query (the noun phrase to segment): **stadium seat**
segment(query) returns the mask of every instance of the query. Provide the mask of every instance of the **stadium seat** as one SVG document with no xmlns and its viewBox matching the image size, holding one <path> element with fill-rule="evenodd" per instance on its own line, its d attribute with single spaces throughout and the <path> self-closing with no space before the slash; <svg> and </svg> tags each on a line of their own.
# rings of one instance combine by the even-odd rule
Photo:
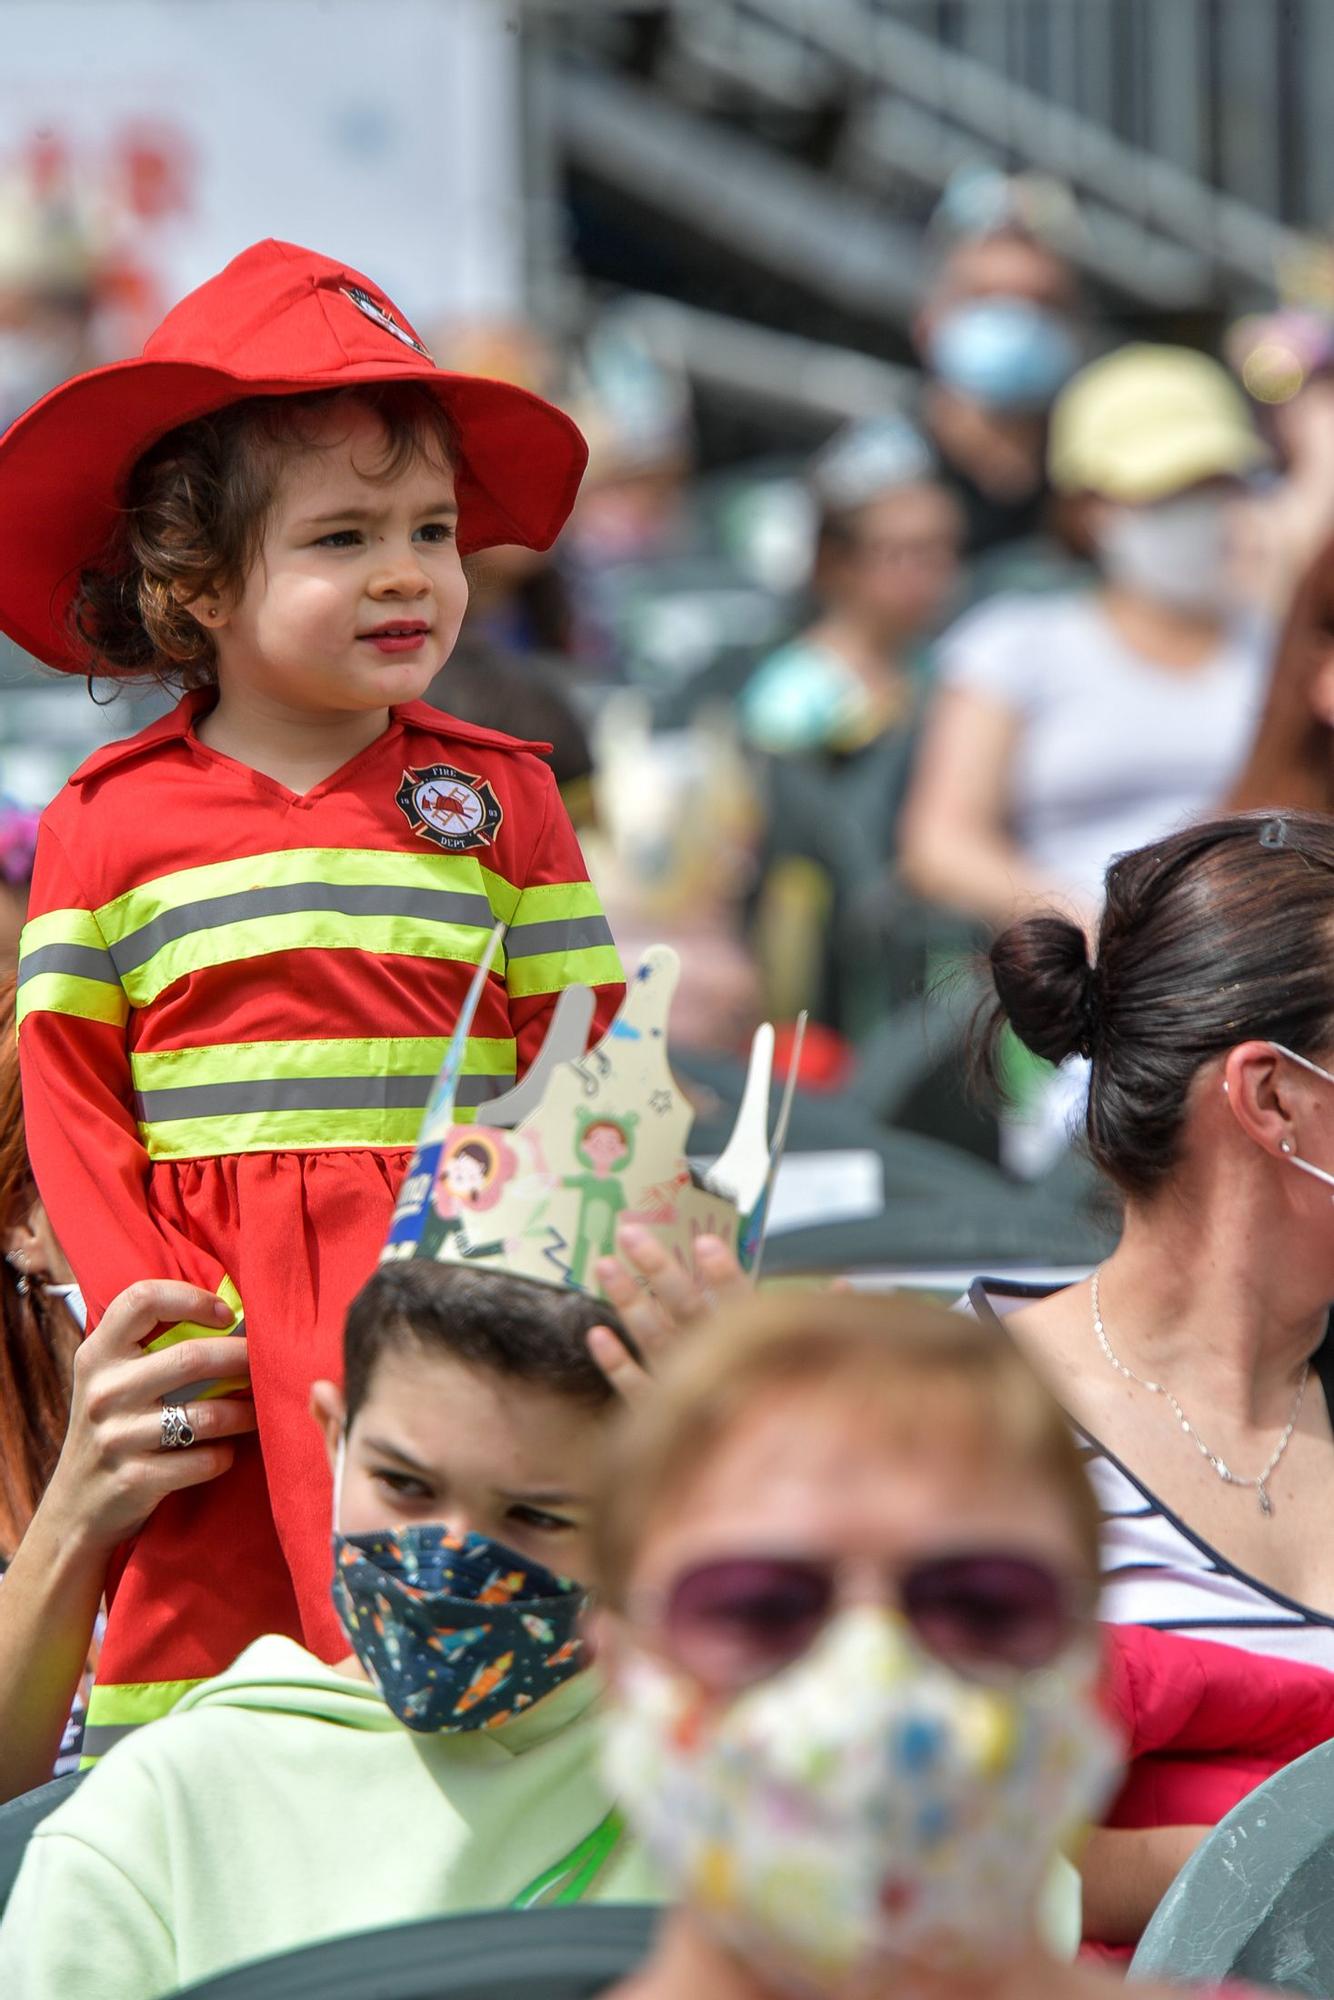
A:
<svg viewBox="0 0 1334 2000">
<path fill-rule="evenodd" d="M 1253 1790 L 1216 1827 L 1176 1877 L 1143 1936 L 1130 1967 L 1132 1977 L 1211 1983 L 1231 1980 L 1313 1997 L 1334 1994 L 1334 1741 L 1319 1746 Z"/>
<path fill-rule="evenodd" d="M 80 1781 L 82 1774 L 75 1773 L 51 1781 L 0 1806 L 0 1914 L 7 1902 L 23 1858 L 27 1843 L 35 1828 L 69 1796 Z"/>
<path fill-rule="evenodd" d="M 360 1933 L 239 1967 L 181 1991 L 181 2000 L 290 2000 L 516 2000 L 592 2000 L 628 1976 L 644 1960 L 660 1910 L 607 1904 L 522 1912 L 501 1911 L 437 1919 Z"/>
</svg>

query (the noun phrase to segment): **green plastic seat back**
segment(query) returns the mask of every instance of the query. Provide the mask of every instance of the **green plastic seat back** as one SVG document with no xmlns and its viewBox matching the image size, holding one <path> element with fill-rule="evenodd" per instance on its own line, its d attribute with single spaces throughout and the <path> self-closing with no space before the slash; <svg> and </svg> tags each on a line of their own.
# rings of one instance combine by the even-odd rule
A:
<svg viewBox="0 0 1334 2000">
<path fill-rule="evenodd" d="M 1176 1877 L 1146 1930 L 1132 1962 L 1131 1977 L 1207 1982 L 1231 1980 L 1324 1999 L 1334 1993 L 1334 1744 L 1319 1746 L 1252 1791 L 1220 1822 Z"/>
<path fill-rule="evenodd" d="M 520 1912 L 499 1911 L 437 1919 L 360 1933 L 242 1966 L 180 1991 L 191 2000 L 517 2000 L 595 2000 L 633 1972 L 646 1957 L 661 1910 L 645 1906 L 601 1904 Z"/>
</svg>

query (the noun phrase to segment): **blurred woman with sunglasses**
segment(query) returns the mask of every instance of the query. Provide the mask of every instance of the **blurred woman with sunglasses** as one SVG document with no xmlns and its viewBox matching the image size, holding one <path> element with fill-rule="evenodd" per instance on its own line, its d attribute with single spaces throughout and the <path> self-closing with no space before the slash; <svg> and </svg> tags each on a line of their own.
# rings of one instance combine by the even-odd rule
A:
<svg viewBox="0 0 1334 2000">
<path fill-rule="evenodd" d="M 1096 1697 L 1097 1510 L 1064 1418 L 1013 1348 L 973 1322 L 906 1300 L 791 1293 L 756 1302 L 674 1356 L 659 1394 L 640 1402 L 612 1451 L 595 1520 L 604 1655 L 614 1683 L 609 1772 L 625 1811 L 679 1898 L 646 1968 L 616 1992 L 626 2000 L 835 2000 L 908 1993 L 944 2000 L 1092 2000 L 1115 1989 L 1105 1973 L 1061 1962 L 1043 1937 L 1042 1888 L 1061 1849 L 1100 1808 L 1117 1776 L 1117 1749 Z"/>
<path fill-rule="evenodd" d="M 1076 1053 L 1090 1060 L 1087 1148 L 1124 1203 L 1118 1247 L 1090 1279 L 1055 1290 L 977 1282 L 970 1295 L 974 1312 L 995 1337 L 1002 1328 L 1055 1391 L 1077 1431 L 1103 1514 L 1104 1616 L 1210 1643 L 1211 1670 L 1264 1679 L 1280 1662 L 1334 1670 L 1334 1548 L 1327 1526 L 1334 1483 L 1334 1342 L 1329 1333 L 1334 1274 L 1334 818 L 1311 812 L 1237 816 L 1198 825 L 1122 857 L 1111 867 L 1093 963 L 1081 927 L 1057 915 L 1034 915 L 1003 932 L 989 954 L 994 985 L 986 1054 L 1007 1024 L 1033 1054 L 1057 1063 Z M 1174 1871 L 1125 1832 L 1121 1863 L 1106 1849 L 1093 1934 L 1131 1942 Z M 1235 1730 L 1204 1747 L 1204 1763 L 1236 1757 L 1247 1743 Z"/>
</svg>

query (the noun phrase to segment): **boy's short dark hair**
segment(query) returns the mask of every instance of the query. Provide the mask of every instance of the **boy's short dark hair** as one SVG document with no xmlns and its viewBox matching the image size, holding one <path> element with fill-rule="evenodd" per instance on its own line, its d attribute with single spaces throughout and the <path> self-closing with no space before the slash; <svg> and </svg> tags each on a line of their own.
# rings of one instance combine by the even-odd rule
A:
<svg viewBox="0 0 1334 2000">
<path fill-rule="evenodd" d="M 214 638 L 192 615 L 187 604 L 211 590 L 238 590 L 260 546 L 278 490 L 283 453 L 314 448 L 321 422 L 339 409 L 372 411 L 384 429 L 384 452 L 369 474 L 392 482 L 417 458 L 451 468 L 458 464 L 458 443 L 450 417 L 425 385 L 414 383 L 372 383 L 345 388 L 246 399 L 174 429 L 146 451 L 131 471 L 120 529 L 101 562 L 81 572 L 68 617 L 92 672 L 128 681 L 148 680 L 186 689 L 211 685 L 217 680 Z"/>
<path fill-rule="evenodd" d="M 636 1352 L 613 1310 L 603 1301 L 505 1274 L 417 1260 L 382 1265 L 353 1300 L 345 1325 L 345 1420 L 350 1426 L 368 1395 L 375 1369 L 384 1353 L 410 1347 L 443 1353 L 468 1367 L 527 1382 L 595 1409 L 611 1401 L 616 1393 L 587 1350 L 587 1334 L 596 1325 L 608 1325 Z"/>
</svg>

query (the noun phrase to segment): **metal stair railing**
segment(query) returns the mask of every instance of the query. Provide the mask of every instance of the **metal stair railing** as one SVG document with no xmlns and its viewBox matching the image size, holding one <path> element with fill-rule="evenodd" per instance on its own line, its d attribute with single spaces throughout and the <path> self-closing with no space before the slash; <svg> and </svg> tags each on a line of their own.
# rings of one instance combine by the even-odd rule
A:
<svg viewBox="0 0 1334 2000">
<path fill-rule="evenodd" d="M 1269 289 L 1277 267 L 1307 250 L 1310 239 L 1164 158 L 1117 137 L 1105 127 L 895 17 L 891 0 L 674 0 L 672 26 L 684 51 L 783 103 L 798 98 L 803 70 L 808 70 L 812 95 L 825 87 L 832 67 L 864 92 L 845 142 L 849 154 L 895 173 L 913 172 L 927 185 L 942 186 L 962 158 L 987 157 L 1052 173 L 1074 188 L 1090 223 L 1091 241 L 1072 251 L 1138 293 L 1190 295 L 1215 272 Z"/>
</svg>

